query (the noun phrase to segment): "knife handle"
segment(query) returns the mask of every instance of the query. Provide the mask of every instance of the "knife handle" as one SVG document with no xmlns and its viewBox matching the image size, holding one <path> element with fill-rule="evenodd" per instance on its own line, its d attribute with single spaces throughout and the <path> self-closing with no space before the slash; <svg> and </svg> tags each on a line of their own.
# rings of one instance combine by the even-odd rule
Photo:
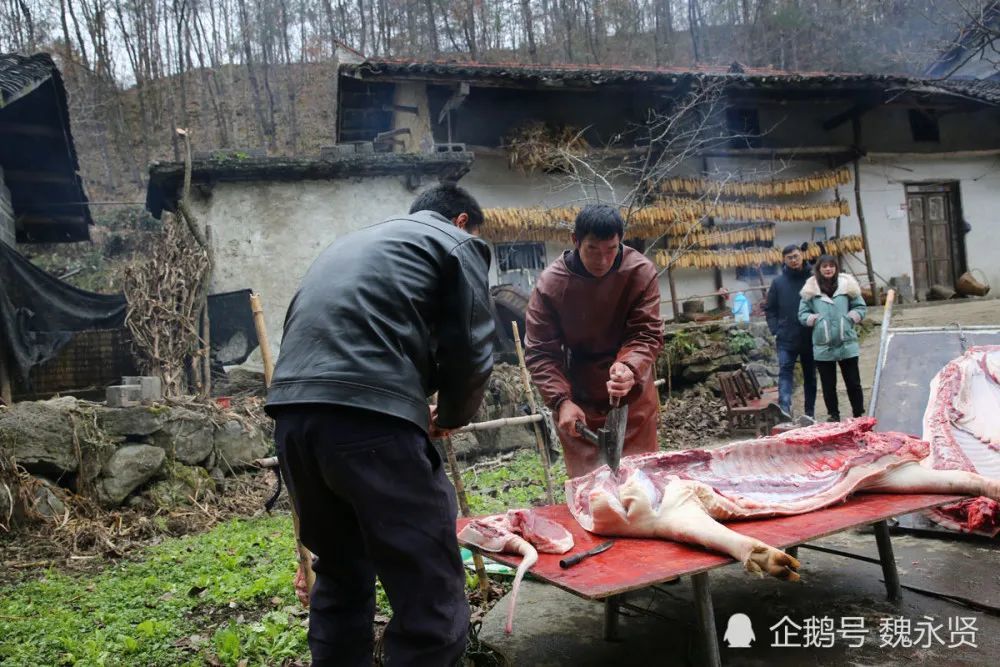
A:
<svg viewBox="0 0 1000 667">
<path fill-rule="evenodd" d="M 566 569 L 577 564 L 591 555 L 589 552 L 582 552 L 560 560 L 559 564 L 562 569 Z"/>
<path fill-rule="evenodd" d="M 579 434 L 594 444 L 600 444 L 600 440 L 598 434 L 588 428 L 583 421 L 578 420 L 576 423 L 576 427 Z"/>
</svg>

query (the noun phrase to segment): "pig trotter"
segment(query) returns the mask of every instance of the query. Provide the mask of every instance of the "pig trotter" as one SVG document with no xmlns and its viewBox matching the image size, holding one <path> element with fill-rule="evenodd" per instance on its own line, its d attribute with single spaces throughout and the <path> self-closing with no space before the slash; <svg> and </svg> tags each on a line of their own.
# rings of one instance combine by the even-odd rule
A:
<svg viewBox="0 0 1000 667">
<path fill-rule="evenodd" d="M 746 570 L 751 573 L 762 577 L 766 574 L 781 579 L 792 582 L 800 581 L 800 577 L 797 571 L 800 567 L 800 562 L 795 558 L 780 550 L 758 542 L 753 547 L 750 553 L 743 563 Z"/>
</svg>

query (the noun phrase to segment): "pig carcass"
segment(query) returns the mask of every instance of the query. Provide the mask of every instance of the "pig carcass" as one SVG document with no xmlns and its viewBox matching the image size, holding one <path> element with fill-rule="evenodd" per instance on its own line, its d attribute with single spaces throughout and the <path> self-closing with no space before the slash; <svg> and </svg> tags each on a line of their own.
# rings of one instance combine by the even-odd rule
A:
<svg viewBox="0 0 1000 667">
<path fill-rule="evenodd" d="M 505 633 L 512 633 L 512 624 L 517 595 L 521 581 L 526 571 L 534 565 L 539 551 L 547 553 L 564 553 L 572 549 L 574 543 L 572 535 L 567 529 L 558 523 L 541 517 L 531 510 L 517 509 L 502 514 L 478 518 L 469 522 L 458 534 L 459 540 L 483 551 L 498 553 L 516 553 L 522 556 L 513 581 L 505 627 Z"/>
<path fill-rule="evenodd" d="M 584 476 L 566 481 L 566 495 L 569 510 L 585 530 L 602 535 L 667 539 L 700 545 L 727 554 L 741 562 L 750 573 L 766 574 L 793 581 L 798 579 L 799 561 L 780 550 L 727 528 L 719 521 L 807 513 L 841 501 L 857 491 L 959 494 L 1000 499 L 1000 482 L 966 470 L 934 470 L 919 464 L 928 454 L 928 443 L 900 433 L 874 433 L 874 418 L 861 418 L 841 423 L 818 424 L 779 435 L 734 443 L 717 449 L 651 453 L 624 458 L 616 475 L 606 465 Z"/>
<path fill-rule="evenodd" d="M 1000 477 L 1000 346 L 979 346 L 971 348 L 962 356 L 946 365 L 935 377 L 930 386 L 930 394 L 923 422 L 923 437 L 930 445 L 930 455 L 922 462 L 925 466 L 939 470 L 962 470 L 977 473 L 995 479 Z M 940 507 L 925 513 L 929 518 L 950 529 L 995 537 L 1000 531 L 1000 505 L 995 498 L 980 496 Z"/>
</svg>

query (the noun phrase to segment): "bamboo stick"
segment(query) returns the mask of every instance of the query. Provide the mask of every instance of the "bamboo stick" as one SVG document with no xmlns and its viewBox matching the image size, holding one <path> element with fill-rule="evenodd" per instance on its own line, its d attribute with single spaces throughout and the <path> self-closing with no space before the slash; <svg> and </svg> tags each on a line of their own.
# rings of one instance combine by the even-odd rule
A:
<svg viewBox="0 0 1000 667">
<path fill-rule="evenodd" d="M 854 189 L 856 208 L 862 239 L 867 272 L 871 292 L 876 303 L 878 302 L 878 297 L 867 229 L 866 221 L 864 216 L 860 186 L 860 173 L 859 158 L 855 158 L 853 162 L 854 174 Z M 856 115 L 852 119 L 852 130 L 855 150 L 861 152 L 861 127 L 860 116 Z"/>
<path fill-rule="evenodd" d="M 539 414 L 533 414 L 519 417 L 510 417 L 469 424 L 451 432 L 454 433 L 462 433 L 494 430 L 508 426 L 514 426 L 545 421 L 543 415 Z M 277 457 L 269 457 L 254 460 L 253 465 L 264 468 L 272 468 L 278 465 Z"/>
<path fill-rule="evenodd" d="M 201 324 L 204 347 L 204 358 L 202 359 L 203 369 L 203 394 L 205 398 L 211 397 L 212 386 L 211 371 L 211 335 L 208 299 L 209 283 L 211 279 L 211 269 L 212 263 L 210 259 L 208 274 L 204 278 L 204 301 L 201 319 Z M 207 247 L 210 247 L 211 241 L 211 226 L 206 225 L 205 232 Z"/>
<path fill-rule="evenodd" d="M 532 414 L 539 414 L 533 392 L 522 346 L 520 340 L 519 329 L 515 320 L 511 322 L 515 345 L 522 376 L 522 380 L 528 399 Z M 533 428 L 543 467 L 543 473 L 546 490 L 546 496 L 548 504 L 554 504 L 554 496 L 550 470 L 550 463 L 547 450 L 541 430 L 537 422 L 533 422 Z"/>
<path fill-rule="evenodd" d="M 273 362 L 270 352 L 260 298 L 258 294 L 252 292 L 250 299 L 256 331 L 262 352 L 265 378 L 265 387 L 269 387 L 273 373 Z M 299 517 L 295 507 L 295 501 L 292 497 L 291 510 L 299 564 L 301 570 L 305 576 L 307 591 L 311 591 L 315 582 L 315 574 L 312 568 L 312 553 L 301 543 Z M 292 489 L 288 487 L 290 498 Z M 278 458 L 274 457 L 275 465 Z"/>
<path fill-rule="evenodd" d="M 467 518 L 471 516 L 471 511 L 469 506 L 464 484 L 454 451 L 453 443 L 450 437 L 443 437 L 443 442 L 453 481 L 462 516 Z M 482 555 L 473 550 L 473 560 L 480 586 L 483 603 L 487 603 L 489 598 L 489 582 Z"/>
<path fill-rule="evenodd" d="M 266 331 L 260 295 L 256 293 L 251 293 L 250 298 L 250 302 L 264 366 L 265 383 L 265 387 L 270 387 L 273 371 L 273 361 Z"/>
</svg>

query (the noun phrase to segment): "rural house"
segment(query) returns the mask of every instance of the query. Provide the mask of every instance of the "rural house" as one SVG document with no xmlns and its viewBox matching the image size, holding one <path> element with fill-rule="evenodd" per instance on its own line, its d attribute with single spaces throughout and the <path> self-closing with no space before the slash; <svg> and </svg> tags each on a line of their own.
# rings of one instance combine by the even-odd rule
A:
<svg viewBox="0 0 1000 667">
<path fill-rule="evenodd" d="M 58 69 L 48 53 L 29 56 L 0 54 L 0 241 L 12 246 L 17 242 L 46 241 L 76 241 L 89 239 L 89 227 L 92 223 L 86 195 L 79 174 L 79 164 L 70 129 L 66 92 Z"/>
<path fill-rule="evenodd" d="M 120 331 L 89 331 L 72 339 L 68 332 L 102 327 L 115 320 L 119 325 L 125 311 L 108 305 L 108 297 L 76 291 L 29 263 L 14 248 L 19 244 L 38 242 L 62 242 L 88 240 L 93 222 L 79 172 L 78 159 L 70 128 L 66 91 L 59 71 L 48 53 L 28 56 L 0 54 L 0 399 L 7 403 L 35 392 L 46 395 L 65 389 L 89 385 L 109 374 L 120 374 L 122 364 L 130 365 Z M 88 320 L 84 313 L 94 307 L 99 314 Z M 31 390 L 24 379 L 31 370 Z M 40 364 L 47 360 L 54 361 L 46 369 Z"/>
<path fill-rule="evenodd" d="M 1000 89 L 991 84 L 920 80 L 893 76 L 790 73 L 733 67 L 696 69 L 507 65 L 369 60 L 340 66 L 338 143 L 316 159 L 265 158 L 230 152 L 194 161 L 192 207 L 211 227 L 218 260 L 212 289 L 221 291 L 250 287 L 263 293 L 268 331 L 278 344 L 284 311 L 310 261 L 338 235 L 407 209 L 419 186 L 434 178 L 458 179 L 489 209 L 486 235 L 495 245 L 491 282 L 530 288 L 537 273 L 568 246 L 572 209 L 586 196 L 612 200 L 611 190 L 568 182 L 566 173 L 512 166 L 510 142 L 524 127 L 572 128 L 596 156 L 592 165 L 619 164 L 642 154 L 643 145 L 629 143 L 630 131 L 700 86 L 718 90 L 722 135 L 696 145 L 661 182 L 665 201 L 649 207 L 631 240 L 671 269 L 662 273 L 663 315 L 672 316 L 672 302 L 713 293 L 718 287 L 745 288 L 765 283 L 774 275 L 783 244 L 811 242 L 843 254 L 845 268 L 882 288 L 890 281 L 909 280 L 919 297 L 933 284 L 952 285 L 966 269 L 981 269 L 991 283 L 1000 284 L 1000 271 L 990 259 L 1000 247 L 992 228 L 1000 138 Z M 153 215 L 174 208 L 184 167 L 178 162 L 152 165 L 147 204 Z M 607 183 L 618 200 L 635 184 L 621 177 Z M 670 235 L 679 225 L 684 243 L 672 249 Z M 859 204 L 867 232 L 867 254 L 863 249 Z"/>
<path fill-rule="evenodd" d="M 462 147 L 477 157 L 463 182 L 487 207 L 543 210 L 579 202 L 581 189 L 566 186 L 565 176 L 511 169 L 509 145 L 520 129 L 533 122 L 579 129 L 588 145 L 624 154 L 636 147 L 614 140 L 646 122 L 649 111 L 686 94 L 695 82 L 721 86 L 724 97 L 723 121 L 730 134 L 726 141 L 704 142 L 677 166 L 676 176 L 692 176 L 709 181 L 693 191 L 711 191 L 711 180 L 732 186 L 763 181 L 799 194 L 764 198 L 773 207 L 733 217 L 726 209 L 711 217 L 709 225 L 725 231 L 735 222 L 754 223 L 770 228 L 757 244 L 780 249 L 784 244 L 862 235 L 859 211 L 865 219 L 872 278 L 880 286 L 907 275 L 919 297 L 933 284 L 951 286 L 967 269 L 981 269 L 992 284 L 1000 284 L 1000 271 L 991 260 L 999 249 L 994 216 L 1000 142 L 1000 86 L 992 82 L 943 81 L 879 75 L 790 73 L 740 67 L 697 70 L 372 61 L 341 67 L 339 126 L 340 141 L 392 141 L 386 149 L 417 152 Z M 569 240 L 532 242 L 529 224 L 525 228 L 492 233 L 498 249 L 498 282 L 523 282 L 523 268 L 535 271 L 552 261 Z M 774 272 L 770 266 L 724 267 L 714 271 L 682 267 L 672 271 L 678 299 L 710 293 L 720 285 L 756 284 L 760 273 Z M 868 272 L 862 251 L 848 253 L 844 267 L 863 276 Z M 780 221 L 782 209 L 813 204 L 800 221 Z M 666 220 L 648 236 L 665 230 Z M 842 202 L 831 208 L 814 204 Z M 670 294 L 665 277 L 662 293 Z"/>
</svg>

